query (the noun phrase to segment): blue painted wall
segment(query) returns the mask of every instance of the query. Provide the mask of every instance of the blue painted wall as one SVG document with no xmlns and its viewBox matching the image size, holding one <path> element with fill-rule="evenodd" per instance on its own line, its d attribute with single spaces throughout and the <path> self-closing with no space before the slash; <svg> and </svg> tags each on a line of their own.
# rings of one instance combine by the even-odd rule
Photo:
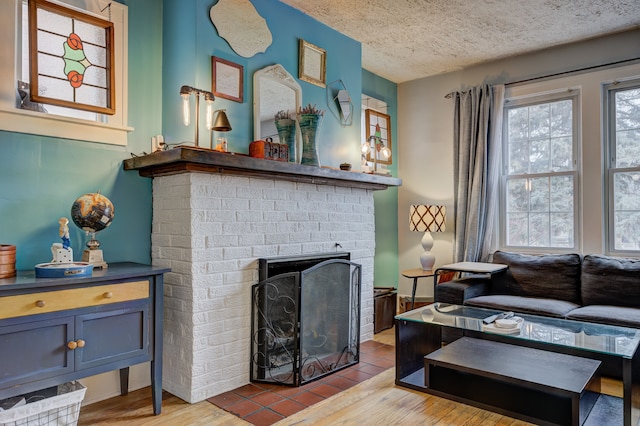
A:
<svg viewBox="0 0 640 426">
<path fill-rule="evenodd" d="M 354 100 L 353 126 L 343 127 L 328 110 L 320 132 L 319 155 L 322 164 L 335 167 L 345 161 L 357 164 L 360 160 L 360 94 L 363 89 L 363 74 L 372 92 L 382 87 L 390 91 L 389 82 L 361 71 L 361 44 L 275 0 L 253 1 L 257 10 L 267 21 L 273 36 L 273 42 L 266 52 L 247 58 L 239 57 L 218 34 L 209 17 L 209 9 L 216 2 L 208 0 L 119 0 L 129 7 L 129 125 L 136 129 L 129 135 L 127 147 L 121 147 L 0 131 L 0 243 L 17 245 L 17 269 L 32 269 L 34 264 L 50 261 L 50 244 L 59 241 L 57 219 L 63 216 L 69 217 L 71 204 L 79 195 L 99 190 L 115 204 L 115 219 L 110 227 L 98 234 L 107 262 L 128 261 L 150 263 L 151 205 L 151 180 L 122 170 L 122 161 L 135 153 L 149 152 L 151 135 L 164 134 L 168 143 L 193 141 L 194 127 L 182 126 L 179 87 L 185 84 L 204 89 L 211 88 L 211 55 L 217 56 L 244 65 L 244 103 L 216 99 L 216 108 L 225 108 L 234 130 L 226 135 L 231 151 L 246 153 L 253 138 L 252 76 L 255 70 L 280 62 L 295 78 L 298 72 L 298 39 L 302 38 L 327 50 L 327 83 L 341 78 Z M 378 247 L 386 258 L 397 241 L 397 230 L 386 236 L 391 215 L 386 209 L 378 216 L 378 202 L 383 192 L 376 192 L 377 226 L 384 226 Z M 323 88 L 301 81 L 304 105 L 310 103 L 327 110 L 326 92 Z M 84 233 L 70 224 L 72 247 L 78 260 L 86 240 Z M 376 284 L 380 273 L 384 277 L 391 266 L 387 260 L 381 268 L 376 258 Z M 208 143 L 208 135 L 203 123 L 199 139 Z M 397 102 L 387 100 L 388 91 L 382 98 L 395 108 Z M 397 251 L 393 256 L 397 271 Z"/>
<path fill-rule="evenodd" d="M 83 193 L 99 191 L 111 199 L 115 206 L 115 219 L 110 227 L 98 234 L 107 262 L 128 260 L 146 263 L 150 261 L 151 199 L 151 181 L 122 170 L 122 160 L 129 157 L 131 152 L 150 151 L 149 136 L 161 132 L 161 15 L 162 11 L 155 0 L 121 1 L 129 6 L 129 124 L 136 129 L 129 135 L 129 146 L 122 147 L 0 131 L 0 243 L 17 245 L 17 269 L 32 269 L 35 264 L 51 261 L 51 243 L 59 242 L 57 221 L 61 216 L 70 217 L 71 203 Z M 70 229 L 72 246 L 77 261 L 80 257 L 86 240 L 85 234 L 71 222 Z"/>
<path fill-rule="evenodd" d="M 194 140 L 194 123 L 185 128 L 181 121 L 181 107 L 179 89 L 184 84 L 207 90 L 211 89 L 211 56 L 217 56 L 244 66 L 244 103 L 239 103 L 219 98 L 215 102 L 215 109 L 225 109 L 234 130 L 225 134 L 231 152 L 248 153 L 248 147 L 253 138 L 253 73 L 264 67 L 279 63 L 295 78 L 298 74 L 298 39 L 303 39 L 326 50 L 327 54 L 327 84 L 341 79 L 349 91 L 357 108 L 352 127 L 342 127 L 330 111 L 326 111 L 320 132 L 318 149 L 321 164 L 334 167 L 345 161 L 358 165 L 360 158 L 360 114 L 358 101 L 362 87 L 361 64 L 361 47 L 359 43 L 278 1 L 272 0 L 253 1 L 254 5 L 259 14 L 266 19 L 274 40 L 267 51 L 246 59 L 236 54 L 224 39 L 219 36 L 209 16 L 209 10 L 216 1 L 198 0 L 189 3 L 182 0 L 164 0 L 163 79 L 163 131 L 169 144 Z M 299 81 L 303 91 L 303 105 L 314 104 L 321 109 L 327 110 L 327 98 L 325 89 L 303 81 Z M 200 125 L 200 145 L 208 147 L 209 137 L 205 125 Z"/>
<path fill-rule="evenodd" d="M 374 263 L 374 287 L 397 287 L 399 274 L 398 265 L 398 189 L 393 187 L 383 191 L 374 192 L 376 242 L 376 253 Z M 392 140 L 392 154 L 393 164 L 388 166 L 393 176 L 398 176 L 398 148 L 399 144 L 397 126 L 397 85 L 366 70 L 362 70 L 362 94 L 387 102 L 387 113 L 391 118 Z"/>
</svg>

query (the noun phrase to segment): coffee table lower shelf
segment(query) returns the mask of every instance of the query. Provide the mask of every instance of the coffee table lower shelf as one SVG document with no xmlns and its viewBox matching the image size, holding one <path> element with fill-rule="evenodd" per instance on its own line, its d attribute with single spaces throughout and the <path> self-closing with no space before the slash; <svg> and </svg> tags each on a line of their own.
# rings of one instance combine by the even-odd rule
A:
<svg viewBox="0 0 640 426">
<path fill-rule="evenodd" d="M 501 343 L 465 337 L 424 357 L 424 368 L 397 380 L 398 384 L 471 405 L 542 425 L 600 425 L 602 420 L 606 418 L 606 424 L 612 424 L 611 413 L 621 413 L 622 399 L 599 394 L 600 382 L 597 373 L 600 361 Z M 621 416 L 616 422 L 622 424 Z"/>
</svg>

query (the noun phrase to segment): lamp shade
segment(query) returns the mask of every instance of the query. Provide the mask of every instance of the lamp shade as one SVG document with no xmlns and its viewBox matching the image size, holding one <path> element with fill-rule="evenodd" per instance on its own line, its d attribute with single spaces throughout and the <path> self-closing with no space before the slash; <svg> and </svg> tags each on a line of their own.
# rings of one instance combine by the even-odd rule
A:
<svg viewBox="0 0 640 426">
<path fill-rule="evenodd" d="M 446 217 L 446 206 L 430 205 L 411 205 L 410 212 L 410 230 L 420 232 L 444 232 L 446 229 L 445 221 Z"/>
<path fill-rule="evenodd" d="M 214 125 L 213 126 L 213 130 L 221 132 L 225 132 L 233 130 L 232 129 L 232 128 L 226 114 L 224 110 L 218 110 Z"/>
</svg>

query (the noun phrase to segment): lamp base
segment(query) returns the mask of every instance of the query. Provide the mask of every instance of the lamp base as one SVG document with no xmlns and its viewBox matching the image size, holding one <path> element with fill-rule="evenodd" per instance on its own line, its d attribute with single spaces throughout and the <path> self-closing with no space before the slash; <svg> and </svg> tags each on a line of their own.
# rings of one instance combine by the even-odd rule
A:
<svg viewBox="0 0 640 426">
<path fill-rule="evenodd" d="M 429 231 L 426 231 L 421 239 L 421 243 L 424 250 L 420 257 L 420 261 L 422 266 L 422 269 L 426 271 L 428 270 L 432 270 L 435 263 L 435 256 L 431 254 L 430 250 L 433 246 L 434 241 Z"/>
<path fill-rule="evenodd" d="M 98 249 L 84 249 L 82 257 L 82 261 L 90 263 L 94 265 L 94 269 L 104 269 L 108 268 L 108 264 L 103 260 L 103 254 L 102 250 Z"/>
</svg>

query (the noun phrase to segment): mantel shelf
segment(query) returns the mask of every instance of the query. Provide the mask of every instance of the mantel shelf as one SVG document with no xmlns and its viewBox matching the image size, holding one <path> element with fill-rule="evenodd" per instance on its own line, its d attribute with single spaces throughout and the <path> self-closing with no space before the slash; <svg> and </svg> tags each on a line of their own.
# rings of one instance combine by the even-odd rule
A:
<svg viewBox="0 0 640 426">
<path fill-rule="evenodd" d="M 240 154 L 226 153 L 191 147 L 178 147 L 165 151 L 159 151 L 148 155 L 135 157 L 124 160 L 124 170 L 138 170 L 140 176 L 151 177 L 169 175 L 190 172 L 196 172 L 241 175 L 296 181 L 317 184 L 322 184 L 378 190 L 401 186 L 403 181 L 398 178 L 303 165 L 255 158 Z"/>
</svg>

